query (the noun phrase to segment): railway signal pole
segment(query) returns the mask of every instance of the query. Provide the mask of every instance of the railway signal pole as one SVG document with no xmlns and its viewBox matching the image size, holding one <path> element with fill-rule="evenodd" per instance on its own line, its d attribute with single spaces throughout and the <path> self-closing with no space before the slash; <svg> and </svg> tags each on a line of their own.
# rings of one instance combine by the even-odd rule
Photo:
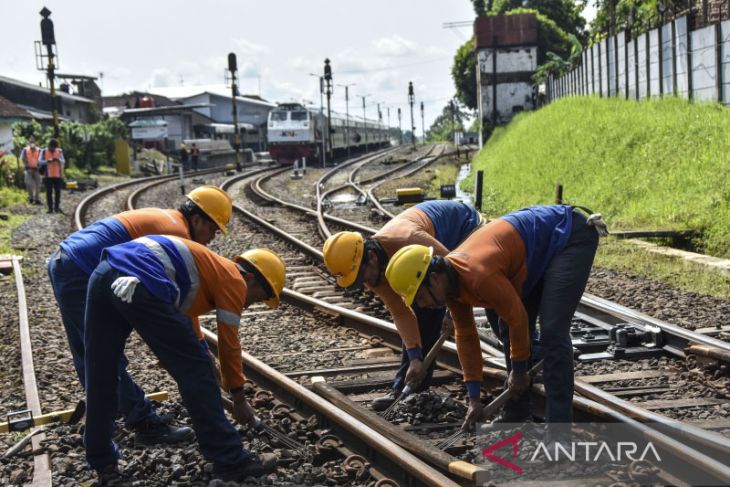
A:
<svg viewBox="0 0 730 487">
<path fill-rule="evenodd" d="M 234 128 L 234 146 L 236 162 L 236 170 L 240 172 L 242 169 L 240 151 L 240 135 L 238 123 L 238 119 L 237 100 L 238 90 L 236 77 L 237 67 L 237 59 L 235 53 L 231 52 L 228 56 L 228 68 L 230 72 L 231 79 L 232 105 L 232 116 Z"/>
<path fill-rule="evenodd" d="M 387 117 L 387 129 L 388 127 L 387 133 L 388 141 L 387 139 L 388 145 L 390 145 L 391 137 L 390 128 L 391 130 L 390 115 L 390 107 L 386 107 Z"/>
<path fill-rule="evenodd" d="M 58 139 L 59 135 L 58 101 L 55 89 L 55 67 L 54 59 L 57 55 L 57 50 L 53 49 L 56 45 L 54 27 L 53 21 L 50 18 L 51 11 L 45 7 L 39 12 L 43 18 L 40 23 L 42 41 L 36 41 L 36 49 L 37 69 L 46 71 L 49 82 L 51 101 L 51 106 L 53 121 L 53 128 L 54 138 Z M 47 58 L 47 64 L 45 68 L 41 65 L 44 57 Z M 46 50 L 46 55 L 43 54 L 43 46 Z"/>
<path fill-rule="evenodd" d="M 408 89 L 408 100 L 410 105 L 411 125 L 411 140 L 413 147 L 416 144 L 415 139 L 415 129 L 416 129 L 414 121 L 414 115 L 413 111 L 414 109 L 415 97 L 412 82 L 409 82 Z"/>
<path fill-rule="evenodd" d="M 334 163 L 334 151 L 332 138 L 331 115 L 331 95 L 333 94 L 332 73 L 330 61 L 327 57 L 324 62 L 324 77 L 327 100 L 327 138 L 329 146 L 329 158 L 332 163 Z"/>
<path fill-rule="evenodd" d="M 425 144 L 426 142 L 425 122 L 424 113 L 424 104 L 421 100 L 420 107 L 422 123 L 422 132 L 423 138 L 422 143 Z"/>
<path fill-rule="evenodd" d="M 403 140 L 402 123 L 402 113 L 400 108 L 398 108 L 397 112 L 399 128 L 399 132 L 400 144 L 401 146 L 403 144 Z"/>
</svg>

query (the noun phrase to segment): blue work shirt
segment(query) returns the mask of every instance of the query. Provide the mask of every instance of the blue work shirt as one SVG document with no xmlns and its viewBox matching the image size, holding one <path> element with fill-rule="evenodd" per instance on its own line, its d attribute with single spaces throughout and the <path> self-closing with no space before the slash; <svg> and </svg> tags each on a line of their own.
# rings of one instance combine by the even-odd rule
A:
<svg viewBox="0 0 730 487">
<path fill-rule="evenodd" d="M 123 223 L 117 217 L 107 217 L 92 224 L 74 233 L 61 242 L 60 246 L 67 255 L 85 274 L 90 275 L 99 263 L 104 248 L 130 241 L 131 237 Z"/>
<path fill-rule="evenodd" d="M 525 245 L 528 275 L 522 289 L 522 297 L 525 299 L 543 276 L 552 258 L 559 252 L 566 247 L 572 231 L 572 215 L 573 207 L 568 205 L 552 205 L 550 206 L 534 206 L 522 209 L 502 217 L 516 228 Z"/>
<path fill-rule="evenodd" d="M 435 233 L 435 238 L 440 242 L 449 250 L 453 250 L 472 232 L 479 226 L 481 219 L 478 211 L 474 208 L 460 201 L 433 200 L 420 203 L 414 206 L 426 214 L 433 224 Z"/>
</svg>

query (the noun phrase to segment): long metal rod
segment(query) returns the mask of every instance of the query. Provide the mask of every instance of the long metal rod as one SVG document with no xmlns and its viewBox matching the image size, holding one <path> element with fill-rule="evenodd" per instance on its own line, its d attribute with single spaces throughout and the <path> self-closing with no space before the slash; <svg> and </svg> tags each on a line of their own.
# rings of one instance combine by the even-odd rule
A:
<svg viewBox="0 0 730 487">
<path fill-rule="evenodd" d="M 27 301 L 19 258 L 12 256 L 12 263 L 18 298 L 18 312 L 22 370 L 26 401 L 27 406 L 35 417 L 42 414 L 35 373 L 27 310 Z M 48 453 L 34 454 L 34 462 L 32 486 L 52 486 L 50 458 Z M 33 450 L 37 451 L 45 438 L 45 434 L 39 433 L 32 437 Z M 34 427 L 31 432 L 37 431 Z"/>
<path fill-rule="evenodd" d="M 376 431 L 426 461 L 462 478 L 473 482 L 477 485 L 481 485 L 489 480 L 488 472 L 482 468 L 464 461 L 459 460 L 400 428 L 374 413 L 356 404 L 336 389 L 330 385 L 321 377 L 314 377 L 311 379 L 313 390 L 339 408 L 371 427 Z"/>
<path fill-rule="evenodd" d="M 246 352 L 242 352 L 243 362 L 248 375 L 255 375 L 269 384 L 274 385 L 326 417 L 328 420 L 362 439 L 375 451 L 401 466 L 409 475 L 430 486 L 442 486 L 457 487 L 457 484 L 406 450 L 344 411 L 336 407 L 291 379 L 280 373 Z M 217 336 L 209 330 L 202 328 L 205 339 L 209 342 L 217 346 Z"/>
</svg>

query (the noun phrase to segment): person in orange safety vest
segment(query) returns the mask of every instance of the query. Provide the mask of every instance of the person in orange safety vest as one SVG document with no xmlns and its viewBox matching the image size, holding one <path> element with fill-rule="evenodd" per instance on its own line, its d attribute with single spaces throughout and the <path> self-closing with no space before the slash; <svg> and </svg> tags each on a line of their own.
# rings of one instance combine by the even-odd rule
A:
<svg viewBox="0 0 730 487">
<path fill-rule="evenodd" d="M 47 213 L 62 213 L 60 206 L 60 197 L 63 180 L 63 171 L 65 164 L 65 159 L 62 151 L 59 147 L 57 139 L 51 139 L 46 149 L 43 150 L 40 157 L 41 171 L 44 175 L 44 183 L 46 191 Z"/>
</svg>

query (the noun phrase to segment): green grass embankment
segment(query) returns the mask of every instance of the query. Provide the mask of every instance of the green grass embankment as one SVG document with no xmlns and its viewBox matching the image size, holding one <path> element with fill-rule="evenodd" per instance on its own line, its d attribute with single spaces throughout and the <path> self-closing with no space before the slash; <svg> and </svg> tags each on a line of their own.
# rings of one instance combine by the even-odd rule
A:
<svg viewBox="0 0 730 487">
<path fill-rule="evenodd" d="M 524 206 L 554 203 L 554 187 L 557 182 L 564 184 L 564 202 L 585 206 L 602 213 L 612 229 L 691 229 L 701 232 L 702 237 L 698 243 L 703 251 L 721 257 L 730 257 L 730 109 L 714 104 L 691 104 L 684 100 L 672 98 L 639 102 L 591 97 L 574 97 L 560 100 L 535 112 L 518 115 L 508 126 L 497 131 L 476 159 L 472 169 L 485 170 L 484 187 L 485 211 L 492 217 Z M 473 188 L 474 171 L 463 188 Z"/>
</svg>

